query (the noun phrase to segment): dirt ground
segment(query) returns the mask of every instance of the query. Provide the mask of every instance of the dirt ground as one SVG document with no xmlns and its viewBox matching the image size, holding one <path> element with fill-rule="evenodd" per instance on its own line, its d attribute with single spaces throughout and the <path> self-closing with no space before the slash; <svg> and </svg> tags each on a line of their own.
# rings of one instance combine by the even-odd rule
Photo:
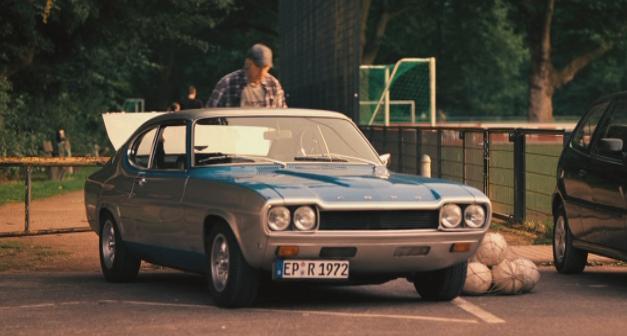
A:
<svg viewBox="0 0 627 336">
<path fill-rule="evenodd" d="M 99 272 L 98 237 L 94 232 L 12 238 L 0 238 L 0 272 L 15 272 L 36 271 L 55 272 L 78 271 L 88 271 Z M 31 230 L 71 227 L 88 227 L 83 206 L 83 191 L 70 193 L 41 200 L 33 201 L 33 223 Z M 0 232 L 17 231 L 23 229 L 23 203 L 11 203 L 0 206 Z M 534 239 L 533 234 L 497 227 L 496 230 L 503 234 L 510 245 L 530 245 Z M 144 268 L 159 268 L 148 264 L 143 264 Z"/>
</svg>

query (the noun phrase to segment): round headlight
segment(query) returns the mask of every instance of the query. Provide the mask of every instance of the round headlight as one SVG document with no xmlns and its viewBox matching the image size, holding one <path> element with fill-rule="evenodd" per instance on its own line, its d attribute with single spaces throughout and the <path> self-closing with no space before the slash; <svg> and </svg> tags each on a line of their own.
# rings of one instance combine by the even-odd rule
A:
<svg viewBox="0 0 627 336">
<path fill-rule="evenodd" d="M 454 204 L 445 204 L 441 209 L 440 218 L 440 222 L 443 227 L 448 228 L 453 228 L 457 227 L 461 224 L 462 218 L 462 210 L 458 205 Z"/>
<path fill-rule="evenodd" d="M 294 224 L 297 229 L 303 231 L 309 231 L 314 229 L 316 225 L 316 214 L 314 210 L 309 206 L 300 206 L 294 213 Z"/>
<path fill-rule="evenodd" d="M 268 225 L 272 230 L 277 231 L 281 231 L 285 230 L 289 227 L 290 221 L 290 212 L 287 208 L 282 206 L 280 206 L 271 208 L 268 214 Z"/>
<path fill-rule="evenodd" d="M 479 205 L 469 205 L 464 211 L 464 221 L 466 225 L 471 228 L 478 228 L 484 225 L 485 219 L 485 211 L 483 207 Z"/>
</svg>

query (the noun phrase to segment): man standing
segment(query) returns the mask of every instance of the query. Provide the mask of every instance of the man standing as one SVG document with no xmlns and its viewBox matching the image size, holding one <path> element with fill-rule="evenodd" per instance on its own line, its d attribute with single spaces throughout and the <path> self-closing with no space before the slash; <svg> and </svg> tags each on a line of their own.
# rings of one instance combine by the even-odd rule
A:
<svg viewBox="0 0 627 336">
<path fill-rule="evenodd" d="M 195 87 L 193 86 L 189 86 L 188 89 L 188 94 L 186 98 L 182 100 L 181 105 L 182 109 L 186 110 L 189 109 L 196 109 L 203 108 L 203 104 L 201 100 L 197 98 L 197 91 Z"/>
<path fill-rule="evenodd" d="M 249 50 L 244 64 L 244 68 L 233 72 L 223 77 L 216 85 L 207 103 L 207 107 L 252 107 L 283 108 L 287 107 L 285 100 L 285 95 L 280 83 L 275 77 L 268 73 L 272 65 L 272 52 L 270 48 L 262 44 L 255 44 Z"/>
</svg>

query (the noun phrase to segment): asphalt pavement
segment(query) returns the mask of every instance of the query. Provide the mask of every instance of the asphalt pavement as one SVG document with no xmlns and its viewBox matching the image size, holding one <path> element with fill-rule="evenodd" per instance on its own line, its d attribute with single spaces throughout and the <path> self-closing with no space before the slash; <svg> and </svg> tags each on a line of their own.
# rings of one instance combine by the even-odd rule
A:
<svg viewBox="0 0 627 336">
<path fill-rule="evenodd" d="M 218 335 L 415 335 L 419 334 L 452 335 L 528 335 L 533 334 L 570 335 L 624 335 L 627 325 L 627 268 L 608 266 L 587 267 L 585 274 L 570 276 L 559 275 L 550 267 L 541 267 L 542 279 L 531 294 L 508 296 L 494 295 L 462 297 L 450 302 L 433 303 L 420 300 L 409 282 L 400 280 L 374 286 L 353 286 L 277 285 L 263 290 L 255 308 L 225 309 L 215 307 L 207 291 L 203 277 L 174 271 L 142 272 L 136 282 L 125 284 L 107 284 L 98 272 L 2 274 L 0 278 L 0 335 L 168 335 L 173 334 Z"/>
</svg>

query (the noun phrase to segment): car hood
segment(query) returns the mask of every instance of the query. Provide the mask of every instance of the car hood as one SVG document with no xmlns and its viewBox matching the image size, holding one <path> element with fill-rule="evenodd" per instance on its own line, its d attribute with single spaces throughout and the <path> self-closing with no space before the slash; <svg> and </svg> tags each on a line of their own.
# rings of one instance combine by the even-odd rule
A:
<svg viewBox="0 0 627 336">
<path fill-rule="evenodd" d="M 410 175 L 393 173 L 382 167 L 374 169 L 370 166 L 330 165 L 291 165 L 286 168 L 274 166 L 207 168 L 206 177 L 234 184 L 254 190 L 267 199 L 274 199 L 289 202 L 313 202 L 323 205 L 331 205 L 339 203 L 366 204 L 370 203 L 380 205 L 395 203 L 415 204 L 419 202 L 439 203 L 447 199 L 460 199 L 472 201 L 484 200 L 485 196 L 477 189 L 453 182 Z"/>
</svg>

